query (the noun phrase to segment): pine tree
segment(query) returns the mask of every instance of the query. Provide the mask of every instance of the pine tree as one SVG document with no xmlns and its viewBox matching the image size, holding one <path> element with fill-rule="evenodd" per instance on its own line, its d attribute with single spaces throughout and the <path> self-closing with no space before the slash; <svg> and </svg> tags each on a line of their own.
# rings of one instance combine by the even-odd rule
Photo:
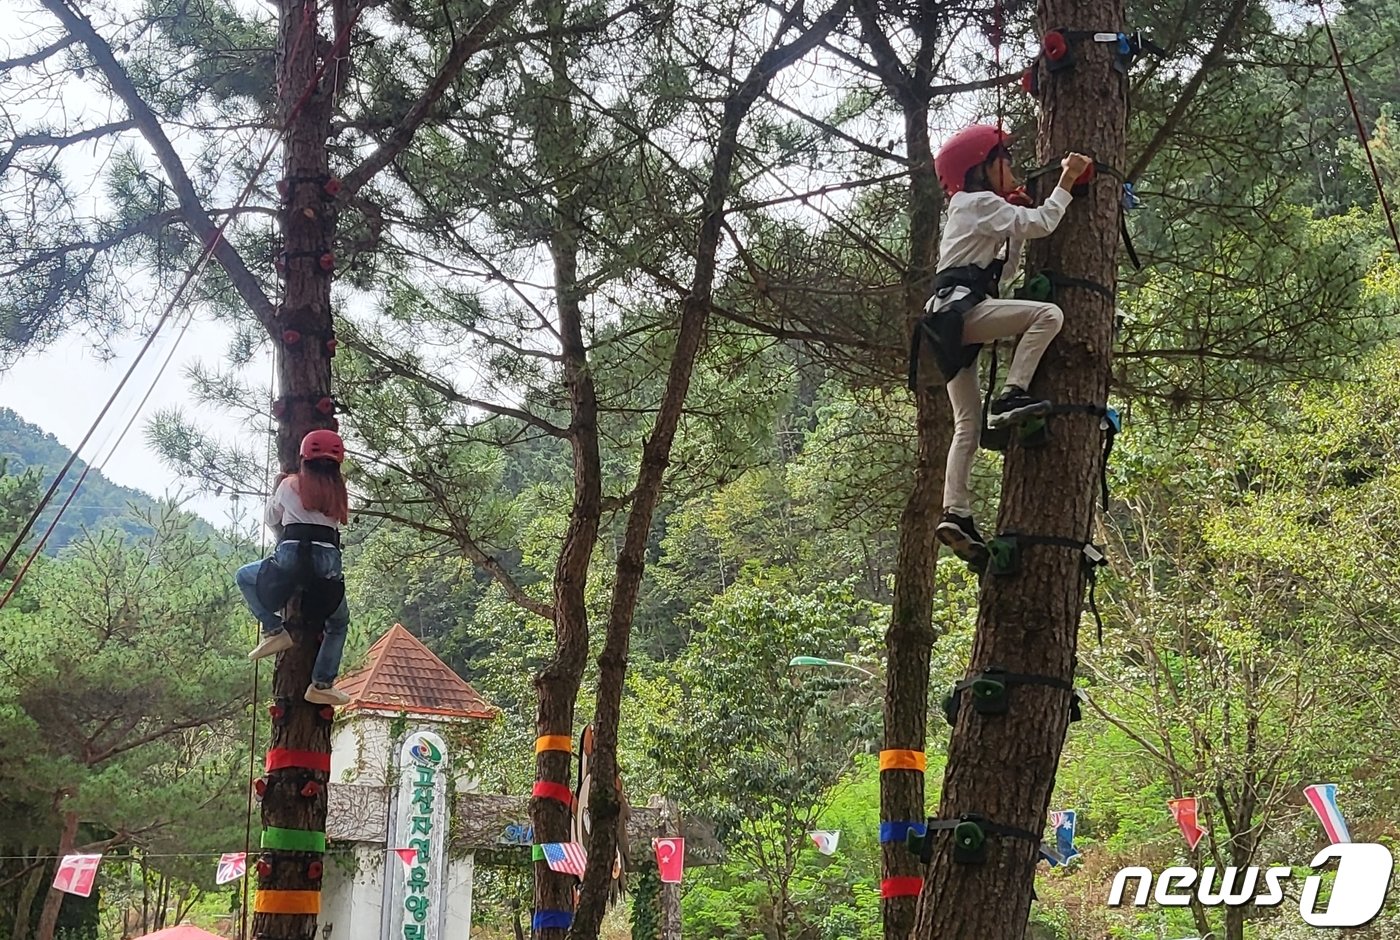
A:
<svg viewBox="0 0 1400 940">
<path fill-rule="evenodd" d="M 939 811 L 940 820 L 978 813 L 991 825 L 1042 833 L 1069 720 L 1071 697 L 1065 690 L 1042 685 L 1015 685 L 1009 693 L 1010 711 L 985 717 L 970 707 L 960 707 L 950 746 Z M 1051 271 L 1103 285 L 1108 292 L 1068 288 L 1055 297 L 1065 311 L 1065 326 L 1044 357 L 1032 391 L 1061 404 L 1105 405 L 1108 391 L 1119 234 L 1120 182 L 1107 172 L 1099 172 L 1086 194 L 1075 199 L 1054 236 L 1032 245 L 1027 256 L 1027 271 Z M 1085 554 L 1073 547 L 1021 544 L 1018 574 L 984 576 L 969 676 L 994 668 L 1073 682 L 1086 581 Z M 987 833 L 984 864 L 955 863 L 952 832 L 930 833 L 934 853 L 920 902 L 915 937 L 948 940 L 995 937 L 1015 940 L 1025 935 L 1040 839 Z M 1103 442 L 1098 415 L 1076 414 L 1050 417 L 1050 439 L 1039 449 L 1013 445 L 1006 458 L 997 531 L 1086 541 L 1092 532 Z M 1122 168 L 1125 152 L 1128 76 L 1115 68 L 1113 45 L 1073 40 L 1074 65 L 1049 75 L 1041 65 L 1041 116 L 1036 148 L 1040 164 L 1057 164 L 1065 152 L 1088 152 L 1110 167 Z M 1038 11 L 1041 30 L 1122 32 L 1124 17 L 1122 1 L 1042 0 Z M 1038 197 L 1043 200 L 1058 174 L 1040 176 Z"/>
</svg>

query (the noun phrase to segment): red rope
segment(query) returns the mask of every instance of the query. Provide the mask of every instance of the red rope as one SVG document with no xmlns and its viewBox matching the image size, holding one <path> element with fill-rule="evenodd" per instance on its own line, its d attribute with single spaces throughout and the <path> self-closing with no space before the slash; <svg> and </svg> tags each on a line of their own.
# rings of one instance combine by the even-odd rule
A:
<svg viewBox="0 0 1400 940">
<path fill-rule="evenodd" d="M 1323 0 L 1318 0 L 1318 5 L 1324 27 L 1339 74 L 1343 84 L 1378 194 L 1398 255 L 1400 255 L 1400 232 L 1397 227 L 1391 207 L 1385 193 L 1383 182 L 1371 148 L 1363 119 L 1343 62 L 1339 47 L 1332 30 Z"/>
</svg>

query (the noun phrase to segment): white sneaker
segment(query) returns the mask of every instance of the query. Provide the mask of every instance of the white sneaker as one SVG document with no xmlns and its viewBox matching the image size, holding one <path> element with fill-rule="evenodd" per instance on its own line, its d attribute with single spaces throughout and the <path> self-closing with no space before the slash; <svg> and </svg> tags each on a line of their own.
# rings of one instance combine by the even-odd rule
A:
<svg viewBox="0 0 1400 940">
<path fill-rule="evenodd" d="M 270 635 L 264 635 L 259 643 L 248 655 L 249 661 L 254 661 L 281 653 L 293 647 L 295 641 L 286 629 Z"/>
<path fill-rule="evenodd" d="M 321 688 L 314 683 L 308 687 L 304 697 L 306 701 L 316 704 L 340 707 L 351 703 L 351 697 L 344 692 L 333 687 Z"/>
</svg>

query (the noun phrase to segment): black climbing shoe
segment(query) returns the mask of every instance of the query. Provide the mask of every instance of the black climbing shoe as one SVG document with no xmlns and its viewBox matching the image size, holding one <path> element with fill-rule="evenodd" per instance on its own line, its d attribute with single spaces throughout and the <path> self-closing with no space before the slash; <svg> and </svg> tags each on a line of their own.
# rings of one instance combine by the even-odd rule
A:
<svg viewBox="0 0 1400 940">
<path fill-rule="evenodd" d="M 978 531 L 971 516 L 966 516 L 945 510 L 936 529 L 936 536 L 940 542 L 950 547 L 956 556 L 972 565 L 984 565 L 988 557 L 988 551 L 985 542 Z"/>
<path fill-rule="evenodd" d="M 987 424 L 989 428 L 997 428 L 1017 423 L 1027 418 L 1048 413 L 1052 404 L 1047 400 L 1035 398 L 1017 387 L 1009 386 L 990 406 Z"/>
</svg>

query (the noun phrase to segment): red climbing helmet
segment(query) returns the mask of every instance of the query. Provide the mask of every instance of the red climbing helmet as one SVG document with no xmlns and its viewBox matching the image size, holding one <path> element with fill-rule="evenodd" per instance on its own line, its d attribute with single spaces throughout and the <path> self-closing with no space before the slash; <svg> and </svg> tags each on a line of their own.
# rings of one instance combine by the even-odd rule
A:
<svg viewBox="0 0 1400 940">
<path fill-rule="evenodd" d="M 960 131 L 945 142 L 936 155 L 934 161 L 935 171 L 946 194 L 950 196 L 964 190 L 967 172 L 986 161 L 995 149 L 1007 145 L 1011 139 L 1009 134 L 992 125 L 972 125 Z"/>
<path fill-rule="evenodd" d="M 326 459 L 331 459 L 338 463 L 344 462 L 344 444 L 342 439 L 336 432 L 325 429 L 311 431 L 303 438 L 300 449 L 300 455 L 303 460 Z"/>
</svg>

